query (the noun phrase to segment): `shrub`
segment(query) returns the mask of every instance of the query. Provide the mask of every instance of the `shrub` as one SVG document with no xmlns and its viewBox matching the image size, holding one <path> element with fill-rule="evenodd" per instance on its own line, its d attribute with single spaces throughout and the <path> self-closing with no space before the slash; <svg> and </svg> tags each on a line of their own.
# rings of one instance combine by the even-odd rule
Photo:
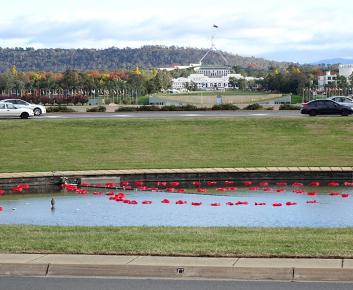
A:
<svg viewBox="0 0 353 290">
<path fill-rule="evenodd" d="M 138 106 L 137 111 L 158 111 L 162 110 L 157 106 L 151 105 L 144 105 L 139 107 Z"/>
<path fill-rule="evenodd" d="M 279 110 L 299 110 L 300 108 L 300 106 L 288 104 L 281 104 L 279 108 Z"/>
<path fill-rule="evenodd" d="M 260 110 L 264 108 L 260 105 L 261 104 L 256 103 L 252 104 L 251 104 L 243 108 L 243 110 Z"/>
<path fill-rule="evenodd" d="M 274 107 L 270 106 L 272 107 L 267 107 L 266 110 L 274 110 Z"/>
<path fill-rule="evenodd" d="M 223 104 L 219 105 L 215 105 L 210 109 L 213 110 L 239 110 L 239 107 L 235 105 L 231 104 Z"/>
<path fill-rule="evenodd" d="M 136 107 L 119 107 L 119 108 L 114 111 L 116 112 L 135 112 L 139 109 Z"/>
<path fill-rule="evenodd" d="M 75 112 L 77 111 L 71 108 L 66 107 L 68 106 L 50 106 L 52 107 L 47 107 L 46 109 L 47 113 L 58 112 L 67 112 L 65 113 L 71 112 Z"/>
<path fill-rule="evenodd" d="M 104 106 L 99 106 L 97 107 L 88 108 L 87 107 L 86 112 L 106 112 L 106 107 Z"/>
</svg>

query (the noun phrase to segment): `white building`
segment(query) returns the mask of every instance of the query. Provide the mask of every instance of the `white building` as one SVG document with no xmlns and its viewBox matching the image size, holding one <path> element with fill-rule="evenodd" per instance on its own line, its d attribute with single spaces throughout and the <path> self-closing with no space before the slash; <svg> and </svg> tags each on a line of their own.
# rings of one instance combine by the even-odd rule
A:
<svg viewBox="0 0 353 290">
<path fill-rule="evenodd" d="M 332 82 L 335 82 L 337 80 L 337 76 L 336 74 L 332 74 L 330 73 L 332 72 L 328 71 L 323 75 L 318 77 L 318 85 L 319 89 L 322 89 L 327 85 Z"/>
<path fill-rule="evenodd" d="M 345 76 L 347 79 L 352 75 L 353 71 L 353 64 L 340 64 L 339 67 L 339 75 L 341 76 Z"/>
<path fill-rule="evenodd" d="M 195 84 L 198 90 L 223 90 L 231 87 L 229 84 L 229 78 L 242 79 L 249 81 L 259 80 L 264 78 L 244 77 L 240 74 L 230 74 L 231 71 L 229 67 L 215 66 L 206 66 L 195 69 L 197 73 L 192 74 L 186 78 L 182 77 L 172 80 L 172 90 L 181 90 L 185 89 L 189 86 Z"/>
</svg>

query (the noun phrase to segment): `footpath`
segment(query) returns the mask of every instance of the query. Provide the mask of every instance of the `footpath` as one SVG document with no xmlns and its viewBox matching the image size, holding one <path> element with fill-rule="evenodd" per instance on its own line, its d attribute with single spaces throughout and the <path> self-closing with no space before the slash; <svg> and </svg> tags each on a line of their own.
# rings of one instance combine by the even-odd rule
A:
<svg viewBox="0 0 353 290">
<path fill-rule="evenodd" d="M 303 258 L 297 259 L 275 258 L 219 258 L 197 257 L 173 257 L 151 256 L 124 256 L 102 255 L 72 255 L 42 254 L 0 254 L 0 276 L 25 276 L 48 277 L 136 277 L 177 278 L 225 279 L 250 280 L 310 281 L 353 281 L 353 259 L 311 259 Z"/>
</svg>

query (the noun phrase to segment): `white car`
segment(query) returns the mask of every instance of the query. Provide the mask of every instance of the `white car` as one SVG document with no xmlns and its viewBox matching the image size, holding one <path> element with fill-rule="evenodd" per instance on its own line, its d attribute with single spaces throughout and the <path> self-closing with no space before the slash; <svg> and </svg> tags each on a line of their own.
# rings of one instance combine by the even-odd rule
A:
<svg viewBox="0 0 353 290">
<path fill-rule="evenodd" d="M 327 98 L 331 100 L 332 100 L 342 105 L 349 106 L 349 107 L 353 107 L 353 99 L 349 98 L 350 97 L 340 96 L 334 96 Z"/>
<path fill-rule="evenodd" d="M 0 118 L 7 117 L 18 117 L 22 119 L 27 119 L 30 117 L 34 116 L 34 113 L 32 109 L 26 108 L 18 108 L 13 104 L 12 103 L 0 102 Z"/>
<path fill-rule="evenodd" d="M 38 116 L 46 113 L 46 109 L 45 106 L 29 103 L 23 100 L 19 99 L 5 99 L 0 101 L 4 102 L 11 103 L 15 105 L 16 107 L 21 108 L 27 108 L 33 110 L 35 116 Z"/>
</svg>

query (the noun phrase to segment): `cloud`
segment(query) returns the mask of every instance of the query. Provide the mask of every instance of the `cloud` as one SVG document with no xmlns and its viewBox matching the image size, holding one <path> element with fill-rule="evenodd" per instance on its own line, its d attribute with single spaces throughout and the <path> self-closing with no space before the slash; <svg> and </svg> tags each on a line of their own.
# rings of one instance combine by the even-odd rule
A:
<svg viewBox="0 0 353 290">
<path fill-rule="evenodd" d="M 114 46 L 121 47 L 136 47 L 149 44 L 174 45 L 206 48 L 211 45 L 211 35 L 215 35 L 216 46 L 221 49 L 242 55 L 269 56 L 275 59 L 281 59 L 287 55 L 289 60 L 296 57 L 298 61 L 311 58 L 315 60 L 319 52 L 330 51 L 336 56 L 353 48 L 353 33 L 349 30 L 353 25 L 353 19 L 349 16 L 353 6 L 348 0 L 342 0 L 337 3 L 325 0 L 297 1 L 284 0 L 250 1 L 246 2 L 238 0 L 220 0 L 216 2 L 211 0 L 195 1 L 180 0 L 175 2 L 153 0 L 147 1 L 134 1 L 119 3 L 109 0 L 94 1 L 90 0 L 86 1 L 78 0 L 74 1 L 62 0 L 60 5 L 53 1 L 33 0 L 36 5 L 27 5 L 22 12 L 6 13 L 8 11 L 17 11 L 13 6 L 20 0 L 14 0 L 3 7 L 5 17 L 0 20 L 0 42 L 2 46 L 21 46 L 77 48 L 87 47 L 102 48 Z M 219 29 L 212 28 L 213 23 L 219 25 Z M 35 9 L 41 4 L 42 9 Z"/>
</svg>

